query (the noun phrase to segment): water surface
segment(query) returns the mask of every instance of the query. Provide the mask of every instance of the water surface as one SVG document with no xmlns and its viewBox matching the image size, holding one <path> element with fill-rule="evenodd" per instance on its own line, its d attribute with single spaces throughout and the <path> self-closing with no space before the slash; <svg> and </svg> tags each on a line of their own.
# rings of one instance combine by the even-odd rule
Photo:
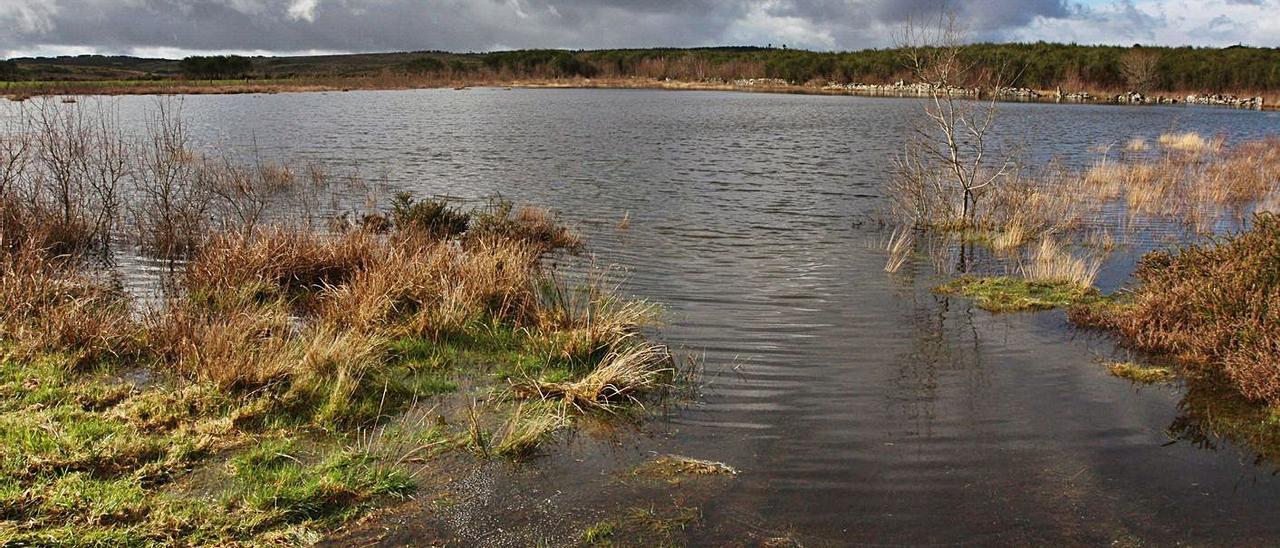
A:
<svg viewBox="0 0 1280 548">
<path fill-rule="evenodd" d="M 600 511 L 608 495 L 574 494 L 572 487 L 607 485 L 599 473 L 657 451 L 729 462 L 743 472 L 698 501 L 704 525 L 688 533 L 695 544 L 787 535 L 806 544 L 1105 543 L 1124 541 L 1273 544 L 1280 541 L 1280 483 L 1271 465 L 1255 465 L 1249 451 L 1223 443 L 1213 450 L 1168 437 L 1166 430 L 1180 414 L 1181 386 L 1140 387 L 1108 375 L 1098 360 L 1119 353 L 1111 339 L 1071 329 L 1061 312 L 996 316 L 928 291 L 939 280 L 924 260 L 888 276 L 874 213 L 883 205 L 879 190 L 919 108 L 913 100 L 849 97 L 615 90 L 497 90 L 477 89 L 187 97 L 182 109 L 198 142 L 385 175 L 387 189 L 475 198 L 493 194 L 550 205 L 581 226 L 599 260 L 628 267 L 627 292 L 665 304 L 668 321 L 657 336 L 703 355 L 708 383 L 697 402 L 672 412 L 641 433 L 604 443 L 571 441 L 539 469 L 513 473 L 525 491 L 490 484 L 485 491 L 530 516 L 505 518 L 506 533 L 467 528 L 469 539 L 497 543 L 513 530 L 567 513 Z M 1176 130 L 1251 139 L 1280 131 L 1280 114 L 1176 107 L 1003 104 L 1002 138 L 1022 145 L 1034 161 L 1057 157 L 1079 166 L 1092 159 L 1088 148 Z M 1109 289 L 1124 283 L 1132 260 L 1120 259 L 1103 277 Z M 127 119 L 154 100 L 127 97 L 119 103 Z M 396 523 L 411 532 L 413 513 Z"/>
</svg>

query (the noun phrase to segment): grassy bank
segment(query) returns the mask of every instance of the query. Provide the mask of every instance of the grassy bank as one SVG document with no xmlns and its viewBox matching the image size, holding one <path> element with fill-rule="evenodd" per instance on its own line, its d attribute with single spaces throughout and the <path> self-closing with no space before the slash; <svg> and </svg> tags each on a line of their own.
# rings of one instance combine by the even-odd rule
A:
<svg viewBox="0 0 1280 548">
<path fill-rule="evenodd" d="M 813 95 L 846 95 L 880 97 L 916 97 L 916 92 L 895 90 L 890 83 L 883 88 L 872 87 L 865 89 L 828 86 L 825 82 L 794 83 L 764 78 L 733 80 L 689 80 L 627 76 L 603 77 L 521 77 L 499 74 L 454 74 L 428 75 L 389 73 L 376 76 L 302 76 L 285 78 L 196 80 L 184 79 L 98 80 L 45 80 L 12 82 L 0 85 L 0 96 L 15 100 L 44 96 L 110 95 L 179 95 L 315 92 L 338 92 L 366 90 L 459 89 L 475 87 L 490 87 L 544 89 L 648 89 L 678 91 L 724 91 Z M 1056 88 L 1035 89 L 1036 96 L 1012 95 L 1004 99 L 1011 102 L 1027 102 L 1085 104 L 1115 104 L 1117 96 L 1127 92 L 1114 89 L 1078 90 L 1074 93 L 1088 93 L 1087 98 L 1074 98 L 1064 101 L 1056 97 Z M 1263 97 L 1263 110 L 1280 110 L 1280 94 L 1239 91 L 1222 95 L 1242 98 Z M 1165 97 L 1182 102 L 1185 96 L 1208 96 L 1205 90 L 1177 90 L 1161 92 L 1150 97 Z"/>
<path fill-rule="evenodd" d="M 482 458 L 525 458 L 584 415 L 614 416 L 635 410 L 673 383 L 675 362 L 665 347 L 644 338 L 638 330 L 655 319 L 655 307 L 617 295 L 604 276 L 557 273 L 543 258 L 580 249 L 582 239 L 547 210 L 498 201 L 472 210 L 405 195 L 336 223 L 314 223 L 308 218 L 271 219 L 263 211 L 316 191 L 317 174 L 303 181 L 288 167 L 244 167 L 203 158 L 184 145 L 179 121 L 153 126 L 146 147 L 116 140 L 115 134 L 78 133 L 76 117 L 59 119 L 56 134 L 35 127 L 26 147 L 8 146 L 0 204 L 0 540 L 41 545 L 242 544 L 306 544 L 370 509 L 414 494 L 416 469 L 445 451 Z M 160 300 L 140 302 L 123 290 L 112 269 L 100 260 L 106 247 L 132 244 L 152 256 L 178 260 Z M 62 147 L 81 138 L 110 147 Z"/>
</svg>

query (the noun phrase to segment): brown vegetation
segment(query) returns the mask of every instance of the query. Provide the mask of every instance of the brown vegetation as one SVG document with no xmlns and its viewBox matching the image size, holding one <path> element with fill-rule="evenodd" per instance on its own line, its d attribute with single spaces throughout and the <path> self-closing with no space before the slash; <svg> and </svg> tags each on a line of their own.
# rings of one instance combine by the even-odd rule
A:
<svg viewBox="0 0 1280 548">
<path fill-rule="evenodd" d="M 1144 257 L 1135 273 L 1135 286 L 1120 304 L 1081 307 L 1071 310 L 1072 320 L 1083 325 L 1097 326 L 1115 330 L 1136 347 L 1146 351 L 1171 354 L 1204 368 L 1223 373 L 1245 397 L 1280 405 L 1280 218 L 1268 212 L 1255 217 L 1250 230 L 1202 245 L 1193 245 L 1175 252 L 1154 252 Z"/>
</svg>

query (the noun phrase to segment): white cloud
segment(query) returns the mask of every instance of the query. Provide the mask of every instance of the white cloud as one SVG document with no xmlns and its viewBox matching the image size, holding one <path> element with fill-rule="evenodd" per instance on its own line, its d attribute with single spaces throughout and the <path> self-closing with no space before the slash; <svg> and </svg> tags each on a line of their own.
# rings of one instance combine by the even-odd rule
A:
<svg viewBox="0 0 1280 548">
<path fill-rule="evenodd" d="M 314 22 L 315 18 L 315 12 L 318 4 L 318 0 L 293 0 L 287 9 L 287 13 L 290 18 L 294 20 L 304 20 L 308 22 Z"/>
<path fill-rule="evenodd" d="M 815 49 L 834 49 L 837 45 L 831 33 L 818 22 L 797 16 L 775 14 L 779 3 L 775 0 L 768 0 L 756 4 L 741 17 L 731 23 L 724 32 L 724 38 L 729 45 L 762 45 L 770 43 L 779 46 L 785 44 L 791 47 L 799 47 Z"/>
<path fill-rule="evenodd" d="M 1144 0 L 1140 1 L 1120 1 L 1093 7 L 1080 7 L 1072 17 L 1051 20 L 1039 18 L 1025 28 L 1010 33 L 1009 38 L 1021 41 L 1039 40 L 1086 43 L 1167 45 L 1224 46 L 1240 43 L 1256 46 L 1280 47 L 1280 18 L 1274 1 L 1206 0 Z"/>
</svg>

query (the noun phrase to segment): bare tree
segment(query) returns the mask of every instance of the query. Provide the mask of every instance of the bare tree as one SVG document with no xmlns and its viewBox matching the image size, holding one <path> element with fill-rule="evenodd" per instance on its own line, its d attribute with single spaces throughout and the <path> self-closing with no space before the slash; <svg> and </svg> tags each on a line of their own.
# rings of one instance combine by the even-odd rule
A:
<svg viewBox="0 0 1280 548">
<path fill-rule="evenodd" d="M 1157 83 L 1159 76 L 1158 68 L 1160 60 L 1160 55 L 1154 51 L 1136 46 L 1119 57 L 1119 67 L 1122 75 L 1132 90 L 1137 92 L 1146 93 Z"/>
<path fill-rule="evenodd" d="M 26 114 L 19 105 L 18 115 L 4 119 L 4 123 L 0 128 L 0 197 L 16 190 L 18 179 L 26 170 L 31 160 L 31 137 Z"/>
<path fill-rule="evenodd" d="M 998 115 L 996 100 L 1011 80 L 1003 78 L 1006 71 L 981 67 L 966 57 L 964 35 L 954 15 L 942 14 L 934 24 L 925 26 L 907 24 L 898 45 L 906 54 L 907 66 L 915 79 L 914 85 L 924 98 L 924 121 L 915 128 L 915 135 L 897 162 L 898 172 L 889 189 L 897 208 L 917 225 L 941 228 L 963 228 L 977 225 L 980 202 L 986 190 L 1001 183 L 1014 169 L 1014 154 L 992 150 L 990 137 Z"/>
</svg>

